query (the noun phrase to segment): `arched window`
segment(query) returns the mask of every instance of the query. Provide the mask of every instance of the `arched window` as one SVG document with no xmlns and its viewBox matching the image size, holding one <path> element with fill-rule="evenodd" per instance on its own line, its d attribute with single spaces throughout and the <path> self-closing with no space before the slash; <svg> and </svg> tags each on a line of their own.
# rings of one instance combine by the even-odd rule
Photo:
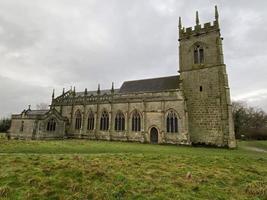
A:
<svg viewBox="0 0 267 200">
<path fill-rule="evenodd" d="M 23 132 L 24 130 L 24 121 L 22 121 L 21 124 L 20 131 Z"/>
<path fill-rule="evenodd" d="M 109 116 L 107 112 L 105 111 L 103 112 L 102 113 L 100 121 L 100 130 L 103 131 L 107 131 L 109 128 Z"/>
<path fill-rule="evenodd" d="M 139 113 L 135 110 L 132 115 L 132 131 L 137 132 L 141 131 L 141 118 Z"/>
<path fill-rule="evenodd" d="M 90 130 L 94 130 L 94 113 L 91 111 L 90 111 L 88 116 L 88 120 L 87 129 Z"/>
<path fill-rule="evenodd" d="M 203 64 L 204 62 L 204 51 L 203 47 L 202 47 L 199 45 L 197 45 L 194 50 L 194 64 Z"/>
<path fill-rule="evenodd" d="M 77 130 L 81 129 L 82 121 L 82 116 L 79 110 L 77 110 L 75 114 L 75 129 Z"/>
<path fill-rule="evenodd" d="M 47 131 L 51 132 L 54 131 L 55 131 L 56 127 L 56 123 L 55 118 L 54 120 L 53 118 L 49 120 L 47 124 Z"/>
<path fill-rule="evenodd" d="M 169 111 L 167 115 L 166 125 L 167 129 L 167 132 L 170 133 L 177 133 L 178 131 L 178 119 L 177 114 L 173 111 Z"/>
<path fill-rule="evenodd" d="M 118 112 L 116 115 L 115 120 L 115 130 L 118 131 L 124 131 L 125 129 L 125 118 L 122 112 Z"/>
</svg>

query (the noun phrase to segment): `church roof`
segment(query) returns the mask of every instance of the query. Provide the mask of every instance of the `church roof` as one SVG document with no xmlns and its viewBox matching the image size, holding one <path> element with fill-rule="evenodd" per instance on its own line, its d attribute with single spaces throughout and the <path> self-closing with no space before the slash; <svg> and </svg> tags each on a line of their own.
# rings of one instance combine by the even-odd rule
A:
<svg viewBox="0 0 267 200">
<path fill-rule="evenodd" d="M 28 115 L 43 115 L 47 113 L 48 112 L 50 111 L 48 110 L 27 110 L 26 113 Z"/>
<path fill-rule="evenodd" d="M 158 92 L 162 91 L 175 89 L 179 89 L 179 77 L 177 74 L 176 76 L 172 76 L 156 78 L 139 80 L 129 81 L 124 82 L 121 87 L 119 91 L 119 93 L 128 93 L 147 92 Z"/>
<path fill-rule="evenodd" d="M 125 94 L 129 93 L 150 92 L 159 92 L 163 91 L 179 89 L 179 75 L 175 75 L 175 76 L 162 77 L 147 79 L 129 81 L 125 81 L 119 89 L 114 89 L 114 94 Z M 105 90 L 100 90 L 100 94 L 103 95 L 110 95 L 112 94 L 111 89 L 103 89 Z M 73 93 L 72 92 L 71 90 L 64 94 L 56 98 L 56 99 L 61 98 L 66 99 L 64 98 L 69 98 L 69 94 Z M 96 96 L 98 95 L 98 91 L 96 90 L 94 91 L 87 91 L 87 96 Z M 82 92 L 77 92 L 75 93 L 75 97 L 84 97 L 85 93 L 84 91 Z M 32 111 L 35 112 L 37 111 Z M 44 113 L 45 115 L 45 110 Z"/>
</svg>

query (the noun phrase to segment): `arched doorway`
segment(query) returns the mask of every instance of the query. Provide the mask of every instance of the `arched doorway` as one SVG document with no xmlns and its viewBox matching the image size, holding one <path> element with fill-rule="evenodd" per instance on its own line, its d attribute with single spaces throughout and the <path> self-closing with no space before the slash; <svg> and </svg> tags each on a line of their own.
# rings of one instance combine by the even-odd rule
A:
<svg viewBox="0 0 267 200">
<path fill-rule="evenodd" d="M 154 127 L 152 127 L 150 131 L 150 143 L 155 144 L 159 143 L 158 142 L 158 130 Z"/>
</svg>

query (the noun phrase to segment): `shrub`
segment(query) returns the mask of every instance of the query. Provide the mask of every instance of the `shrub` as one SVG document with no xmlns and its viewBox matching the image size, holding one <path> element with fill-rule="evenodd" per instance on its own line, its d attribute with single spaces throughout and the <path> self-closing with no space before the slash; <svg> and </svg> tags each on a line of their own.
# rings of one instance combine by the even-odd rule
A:
<svg viewBox="0 0 267 200">
<path fill-rule="evenodd" d="M 7 118 L 2 118 L 4 119 L 0 119 L 0 132 L 5 132 L 5 133 L 10 129 L 11 123 L 11 119 Z"/>
</svg>

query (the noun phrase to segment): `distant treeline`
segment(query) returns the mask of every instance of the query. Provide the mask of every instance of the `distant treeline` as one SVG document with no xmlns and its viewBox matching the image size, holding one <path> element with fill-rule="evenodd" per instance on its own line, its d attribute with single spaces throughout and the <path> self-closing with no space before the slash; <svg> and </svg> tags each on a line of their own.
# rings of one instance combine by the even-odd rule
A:
<svg viewBox="0 0 267 200">
<path fill-rule="evenodd" d="M 11 119 L 9 118 L 4 118 L 0 119 L 0 133 L 3 132 L 1 133 L 6 133 L 9 129 L 11 125 Z"/>
<path fill-rule="evenodd" d="M 247 139 L 266 140 L 267 138 L 267 113 L 263 111 L 263 110 L 259 108 L 251 107 L 247 106 L 247 104 L 243 102 L 233 102 L 233 115 L 234 123 L 236 138 L 238 139 L 242 138 L 243 139 Z"/>
</svg>

